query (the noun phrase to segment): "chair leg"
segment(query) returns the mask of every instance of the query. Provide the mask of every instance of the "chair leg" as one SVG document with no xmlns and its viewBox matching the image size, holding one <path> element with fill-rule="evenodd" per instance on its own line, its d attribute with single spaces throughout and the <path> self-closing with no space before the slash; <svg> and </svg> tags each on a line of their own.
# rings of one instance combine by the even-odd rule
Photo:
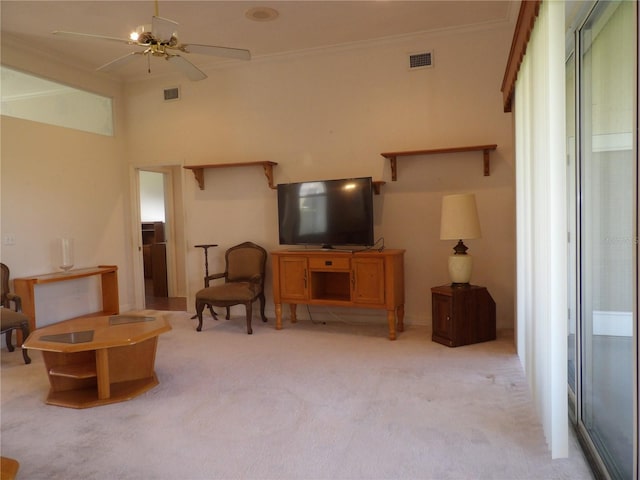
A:
<svg viewBox="0 0 640 480">
<path fill-rule="evenodd" d="M 226 320 L 229 320 L 230 318 L 230 307 L 227 306 L 226 309 Z"/>
<path fill-rule="evenodd" d="M 260 311 L 261 317 L 263 322 L 267 322 L 267 318 L 265 315 L 265 298 L 264 294 L 262 294 L 259 296 L 260 304 Z"/>
<path fill-rule="evenodd" d="M 212 317 L 216 320 L 218 320 L 216 313 L 210 304 L 205 305 L 207 306 L 210 312 Z M 192 316 L 191 319 L 195 319 L 197 318 L 197 314 L 196 314 Z"/>
<path fill-rule="evenodd" d="M 246 310 L 247 333 L 252 334 L 251 320 L 252 318 L 252 302 L 249 302 L 245 304 Z"/>
<path fill-rule="evenodd" d="M 30 333 L 28 324 L 25 322 L 21 324 L 21 327 L 23 342 L 26 341 L 26 340 Z M 23 357 L 25 364 L 30 364 L 31 360 L 28 354 L 28 350 L 23 347 L 21 347 Z"/>
<path fill-rule="evenodd" d="M 198 325 L 196 329 L 199 333 L 202 329 L 203 319 L 202 315 L 205 305 L 205 303 L 200 301 L 196 301 L 196 315 L 198 319 Z"/>
<path fill-rule="evenodd" d="M 5 336 L 6 345 L 9 352 L 13 352 L 14 351 L 14 347 L 12 343 L 12 334 L 13 330 L 11 327 L 10 329 L 6 331 Z"/>
</svg>

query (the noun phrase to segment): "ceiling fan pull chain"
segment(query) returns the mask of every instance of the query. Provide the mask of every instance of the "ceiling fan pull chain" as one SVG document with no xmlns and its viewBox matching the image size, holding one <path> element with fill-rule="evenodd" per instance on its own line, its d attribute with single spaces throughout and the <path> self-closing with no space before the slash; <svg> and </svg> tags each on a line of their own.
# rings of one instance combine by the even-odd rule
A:
<svg viewBox="0 0 640 480">
<path fill-rule="evenodd" d="M 148 68 L 148 72 L 150 75 L 151 71 L 150 64 L 150 60 L 151 56 L 149 55 L 147 55 Z"/>
</svg>

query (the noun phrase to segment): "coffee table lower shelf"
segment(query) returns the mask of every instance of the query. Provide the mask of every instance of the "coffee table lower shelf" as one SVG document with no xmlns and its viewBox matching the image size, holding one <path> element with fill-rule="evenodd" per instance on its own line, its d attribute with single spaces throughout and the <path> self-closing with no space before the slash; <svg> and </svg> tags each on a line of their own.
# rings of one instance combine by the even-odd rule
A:
<svg viewBox="0 0 640 480">
<path fill-rule="evenodd" d="M 140 395 L 160 384 L 154 372 L 153 377 L 141 379 L 121 382 L 110 385 L 111 394 L 109 398 L 105 399 L 99 399 L 96 386 L 79 389 L 63 391 L 50 391 L 46 399 L 46 404 L 80 409 L 93 407 L 130 400 L 135 397 Z"/>
</svg>

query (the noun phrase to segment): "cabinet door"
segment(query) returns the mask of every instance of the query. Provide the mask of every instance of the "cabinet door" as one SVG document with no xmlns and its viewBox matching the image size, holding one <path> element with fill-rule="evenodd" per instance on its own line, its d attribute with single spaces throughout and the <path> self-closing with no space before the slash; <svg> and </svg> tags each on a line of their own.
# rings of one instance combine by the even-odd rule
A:
<svg viewBox="0 0 640 480">
<path fill-rule="evenodd" d="M 439 341 L 445 340 L 447 345 L 452 345 L 454 340 L 453 323 L 452 297 L 444 295 L 434 294 L 432 297 L 432 336 Z"/>
<path fill-rule="evenodd" d="M 279 258 L 280 280 L 280 295 L 283 300 L 306 300 L 308 297 L 308 276 L 307 259 L 303 257 L 288 257 L 284 256 Z"/>
<path fill-rule="evenodd" d="M 380 258 L 353 258 L 352 263 L 352 301 L 356 303 L 374 305 L 385 305 L 385 282 L 384 259 Z"/>
</svg>

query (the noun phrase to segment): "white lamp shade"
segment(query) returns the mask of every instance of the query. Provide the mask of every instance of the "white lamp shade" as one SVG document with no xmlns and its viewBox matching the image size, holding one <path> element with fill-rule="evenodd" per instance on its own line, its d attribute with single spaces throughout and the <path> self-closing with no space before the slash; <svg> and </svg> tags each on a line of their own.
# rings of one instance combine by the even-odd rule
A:
<svg viewBox="0 0 640 480">
<path fill-rule="evenodd" d="M 481 237 L 481 233 L 475 198 L 475 194 L 456 194 L 456 195 L 443 196 L 442 203 L 440 239 L 445 240 L 475 239 Z"/>
</svg>

